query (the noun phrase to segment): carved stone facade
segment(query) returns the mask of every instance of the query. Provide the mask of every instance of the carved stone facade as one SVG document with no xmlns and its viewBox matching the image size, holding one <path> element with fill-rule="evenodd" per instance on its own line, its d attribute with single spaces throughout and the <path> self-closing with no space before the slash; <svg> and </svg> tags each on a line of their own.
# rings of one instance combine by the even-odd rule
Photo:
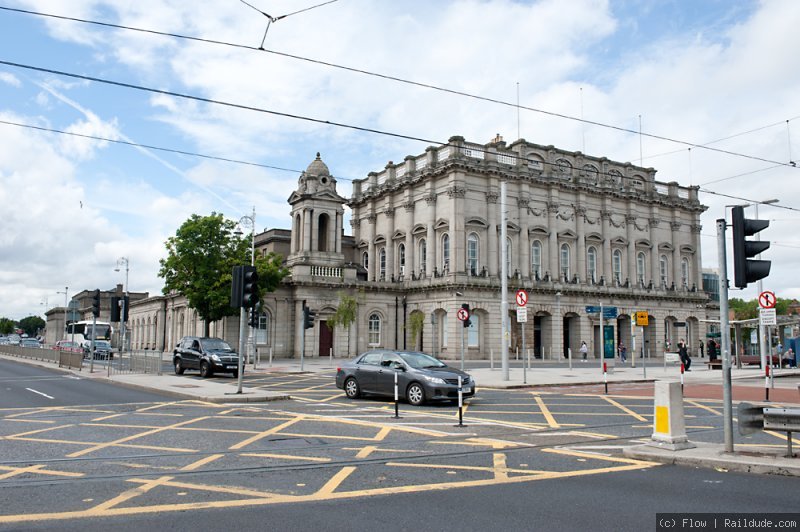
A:
<svg viewBox="0 0 800 532">
<path fill-rule="evenodd" d="M 661 353 L 667 340 L 674 345 L 684 337 L 694 349 L 705 334 L 703 319 L 708 298 L 702 289 L 699 225 L 704 206 L 698 202 L 698 188 L 655 181 L 656 170 L 517 140 L 509 146 L 499 138 L 488 144 L 474 144 L 453 136 L 447 145 L 433 147 L 353 182 L 353 195 L 347 200 L 336 193 L 336 181 L 318 155 L 303 175 L 289 201 L 292 207 L 291 230 L 272 229 L 256 236 L 257 251 L 282 253 L 292 274 L 277 291 L 264 296 L 262 326 L 257 338 L 260 350 L 272 349 L 275 357 L 299 356 L 305 344 L 305 356 L 352 355 L 372 347 L 421 349 L 444 358 L 460 357 L 462 327 L 455 314 L 464 302 L 470 305 L 473 325 L 466 331 L 467 357 L 487 359 L 500 350 L 501 203 L 507 211 L 506 225 L 509 302 L 518 288 L 529 292 L 528 321 L 523 328 L 527 346 L 536 357 L 562 358 L 570 349 L 575 356 L 583 339 L 599 357 L 599 323 L 596 314 L 587 314 L 586 306 L 615 306 L 618 316 L 604 324 L 612 329 L 614 343 L 622 341 L 631 349 L 631 312 L 648 311 L 651 323 L 644 329 L 645 349 Z M 165 343 L 168 347 L 193 328 L 191 313 L 169 297 L 163 308 Z M 358 300 L 358 319 L 347 329 L 326 327 L 343 293 Z M 521 344 L 521 328 L 512 309 L 506 309 L 511 317 L 511 349 Z M 314 329 L 302 329 L 303 302 L 318 313 Z M 343 235 L 344 205 L 350 207 L 352 237 Z M 218 330 L 229 339 L 236 339 L 236 318 Z M 412 339 L 410 323 L 418 312 L 424 325 L 417 337 Z M 135 315 L 149 305 L 143 301 L 131 309 Z M 506 199 L 500 198 L 501 181 L 506 183 Z"/>
</svg>

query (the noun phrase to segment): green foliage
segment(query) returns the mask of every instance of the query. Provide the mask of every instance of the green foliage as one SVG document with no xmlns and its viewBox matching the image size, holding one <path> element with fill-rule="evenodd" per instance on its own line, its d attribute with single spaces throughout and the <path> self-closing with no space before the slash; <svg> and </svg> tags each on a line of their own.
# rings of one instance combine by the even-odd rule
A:
<svg viewBox="0 0 800 532">
<path fill-rule="evenodd" d="M 230 306 L 232 271 L 234 266 L 250 264 L 250 236 L 240 237 L 235 234 L 236 222 L 224 219 L 222 214 L 213 213 L 208 216 L 192 215 L 165 243 L 168 254 L 160 263 L 159 275 L 165 282 L 163 290 L 165 294 L 175 291 L 185 296 L 190 307 L 196 310 L 205 323 L 205 334 L 209 335 L 210 323 L 224 317 L 237 315 L 240 310 Z M 259 287 L 270 291 L 274 290 L 288 272 L 282 267 L 280 257 L 270 254 L 255 261 L 260 276 Z"/>
<path fill-rule="evenodd" d="M 40 317 L 36 316 L 30 316 L 20 320 L 19 325 L 20 328 L 23 329 L 26 334 L 31 337 L 36 337 L 40 331 L 44 329 L 46 324 L 45 320 Z"/>
<path fill-rule="evenodd" d="M 729 308 L 734 311 L 735 320 L 756 319 L 759 317 L 759 311 L 760 307 L 756 298 L 747 301 L 737 298 L 731 298 L 729 301 Z M 792 303 L 792 299 L 778 298 L 775 306 L 777 315 L 786 315 L 788 311 L 788 307 Z"/>
<path fill-rule="evenodd" d="M 416 312 L 412 312 L 409 318 L 409 330 L 411 337 L 412 345 L 416 346 L 417 342 L 417 338 L 422 331 L 424 326 L 425 321 L 425 317 L 423 313 L 418 311 L 414 311 Z"/>
<path fill-rule="evenodd" d="M 358 302 L 357 298 L 349 295 L 343 292 L 339 292 L 339 304 L 335 313 L 327 319 L 327 322 L 330 327 L 340 326 L 344 328 L 349 328 L 352 323 L 357 319 L 357 310 Z"/>
<path fill-rule="evenodd" d="M 13 333 L 16 327 L 16 322 L 10 319 L 4 317 L 0 319 L 0 333 L 5 335 Z"/>
</svg>

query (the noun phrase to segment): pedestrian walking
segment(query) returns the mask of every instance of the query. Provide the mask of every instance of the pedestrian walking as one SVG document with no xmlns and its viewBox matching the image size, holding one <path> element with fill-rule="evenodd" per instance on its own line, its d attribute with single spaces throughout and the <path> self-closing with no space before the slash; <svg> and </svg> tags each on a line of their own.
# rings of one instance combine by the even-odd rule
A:
<svg viewBox="0 0 800 532">
<path fill-rule="evenodd" d="M 620 358 L 622 363 L 626 363 L 627 353 L 627 349 L 623 342 L 620 342 L 618 347 Z"/>
<path fill-rule="evenodd" d="M 701 341 L 699 345 L 700 357 L 703 358 L 704 358 L 704 343 Z"/>
<path fill-rule="evenodd" d="M 679 356 L 684 365 L 685 371 L 690 371 L 691 362 L 691 358 L 688 352 L 688 348 L 684 340 L 680 339 L 678 346 L 678 350 Z"/>
<path fill-rule="evenodd" d="M 707 349 L 709 356 L 709 360 L 713 362 L 714 361 L 716 360 L 717 356 L 716 344 L 713 339 L 709 339 L 708 342 Z"/>
<path fill-rule="evenodd" d="M 586 362 L 587 359 L 588 349 L 587 345 L 585 341 L 582 341 L 581 345 L 579 349 L 581 354 L 582 354 L 582 362 Z"/>
</svg>

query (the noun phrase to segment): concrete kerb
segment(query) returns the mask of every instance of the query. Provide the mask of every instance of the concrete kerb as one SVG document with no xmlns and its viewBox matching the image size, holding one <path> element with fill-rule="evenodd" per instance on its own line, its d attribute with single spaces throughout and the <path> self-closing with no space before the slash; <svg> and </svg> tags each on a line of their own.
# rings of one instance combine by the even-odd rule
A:
<svg viewBox="0 0 800 532">
<path fill-rule="evenodd" d="M 784 458 L 781 454 L 784 450 L 769 450 L 765 447 L 763 452 L 753 452 L 749 451 L 745 454 L 740 452 L 726 453 L 723 445 L 695 442 L 696 448 L 675 451 L 646 444 L 628 447 L 623 450 L 624 455 L 630 458 L 669 464 L 727 471 L 788 476 L 800 476 L 800 458 Z"/>
</svg>

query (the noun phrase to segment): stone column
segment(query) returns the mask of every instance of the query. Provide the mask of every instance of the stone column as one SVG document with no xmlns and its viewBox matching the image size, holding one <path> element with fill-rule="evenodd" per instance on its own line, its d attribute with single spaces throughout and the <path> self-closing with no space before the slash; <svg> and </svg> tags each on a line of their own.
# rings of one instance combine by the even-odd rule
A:
<svg viewBox="0 0 800 532">
<path fill-rule="evenodd" d="M 700 252 L 700 234 L 703 226 L 699 224 L 693 224 L 691 227 L 691 236 L 694 253 L 692 260 L 692 272 L 690 272 L 690 283 L 694 283 L 698 290 L 702 290 L 703 285 L 702 278 L 702 272 Z"/>
<path fill-rule="evenodd" d="M 368 237 L 368 281 L 374 281 L 376 278 L 376 270 L 377 272 L 379 258 L 376 253 L 376 249 L 374 241 L 376 234 L 376 230 L 375 226 L 377 217 L 373 212 L 367 216 L 368 225 L 368 229 L 367 233 Z"/>
<path fill-rule="evenodd" d="M 670 223 L 671 231 L 670 235 L 671 239 L 671 243 L 673 248 L 672 257 L 672 277 L 673 277 L 671 281 L 677 289 L 681 289 L 681 259 L 680 244 L 676 244 L 676 242 L 680 242 L 680 238 L 676 238 L 676 232 L 681 230 L 682 223 L 678 221 L 674 221 Z"/>
<path fill-rule="evenodd" d="M 487 245 L 484 254 L 483 261 L 479 260 L 478 269 L 479 273 L 481 269 L 480 261 L 485 263 L 487 267 L 488 273 L 490 277 L 497 277 L 500 271 L 499 262 L 498 231 L 499 231 L 497 207 L 499 195 L 498 189 L 494 186 L 490 186 L 486 195 L 488 210 L 488 226 Z"/>
<path fill-rule="evenodd" d="M 518 251 L 515 255 L 518 257 L 517 262 L 519 270 L 523 278 L 530 278 L 531 274 L 530 248 L 531 244 L 529 238 L 529 220 L 528 215 L 529 199 L 527 195 L 519 198 L 519 207 L 520 233 L 518 239 Z"/>
<path fill-rule="evenodd" d="M 293 354 L 295 358 L 300 358 L 302 352 L 304 328 L 302 307 L 303 305 L 303 300 L 296 300 L 294 304 L 294 313 L 295 317 L 294 321 L 295 327 L 295 337 Z"/>
<path fill-rule="evenodd" d="M 384 213 L 387 219 L 387 231 L 385 236 L 386 240 L 386 269 L 385 280 L 388 281 L 397 276 L 397 271 L 395 268 L 395 243 L 392 237 L 394 233 L 395 223 L 395 211 L 393 207 L 386 209 Z"/>
<path fill-rule="evenodd" d="M 627 274 L 623 275 L 622 283 L 627 278 L 630 282 L 630 286 L 636 286 L 636 253 L 634 227 L 636 217 L 630 214 L 625 217 L 626 224 L 627 250 Z"/>
<path fill-rule="evenodd" d="M 303 249 L 297 251 L 308 251 L 312 250 L 311 230 L 312 226 L 312 216 L 313 210 L 306 208 L 303 211 Z"/>
<path fill-rule="evenodd" d="M 425 197 L 428 208 L 427 226 L 426 247 L 426 269 L 425 273 L 427 277 L 432 277 L 433 273 L 433 269 L 436 263 L 436 243 L 435 234 L 436 204 L 437 196 L 432 192 Z"/>
<path fill-rule="evenodd" d="M 402 205 L 407 215 L 405 242 L 406 251 L 406 272 L 403 279 L 410 278 L 411 271 L 413 271 L 418 273 L 415 260 L 416 254 L 412 232 L 415 224 L 414 217 L 414 202 L 409 200 Z"/>
<path fill-rule="evenodd" d="M 603 239 L 602 248 L 602 274 L 606 283 L 610 285 L 612 284 L 613 278 L 611 260 L 611 235 L 610 226 L 611 212 L 607 210 L 602 210 L 600 214 L 602 221 L 602 235 Z"/>
<path fill-rule="evenodd" d="M 559 210 L 559 203 L 550 201 L 547 204 L 548 227 L 549 231 L 548 242 L 548 262 L 551 279 L 556 280 L 560 279 L 561 275 L 559 264 L 560 262 L 558 240 L 558 229 L 556 217 Z"/>
<path fill-rule="evenodd" d="M 575 205 L 575 227 L 577 236 L 576 253 L 577 275 L 579 276 L 582 283 L 588 283 L 589 277 L 587 269 L 586 260 L 587 248 L 585 240 L 585 222 L 586 208 L 580 204 Z M 588 339 L 586 344 L 589 345 Z"/>
<path fill-rule="evenodd" d="M 659 256 L 657 228 L 660 222 L 657 213 L 653 212 L 651 218 L 647 221 L 649 222 L 650 240 L 652 245 L 651 252 L 651 273 L 650 278 L 653 284 L 654 288 L 658 290 L 661 286 L 659 262 Z"/>
</svg>

